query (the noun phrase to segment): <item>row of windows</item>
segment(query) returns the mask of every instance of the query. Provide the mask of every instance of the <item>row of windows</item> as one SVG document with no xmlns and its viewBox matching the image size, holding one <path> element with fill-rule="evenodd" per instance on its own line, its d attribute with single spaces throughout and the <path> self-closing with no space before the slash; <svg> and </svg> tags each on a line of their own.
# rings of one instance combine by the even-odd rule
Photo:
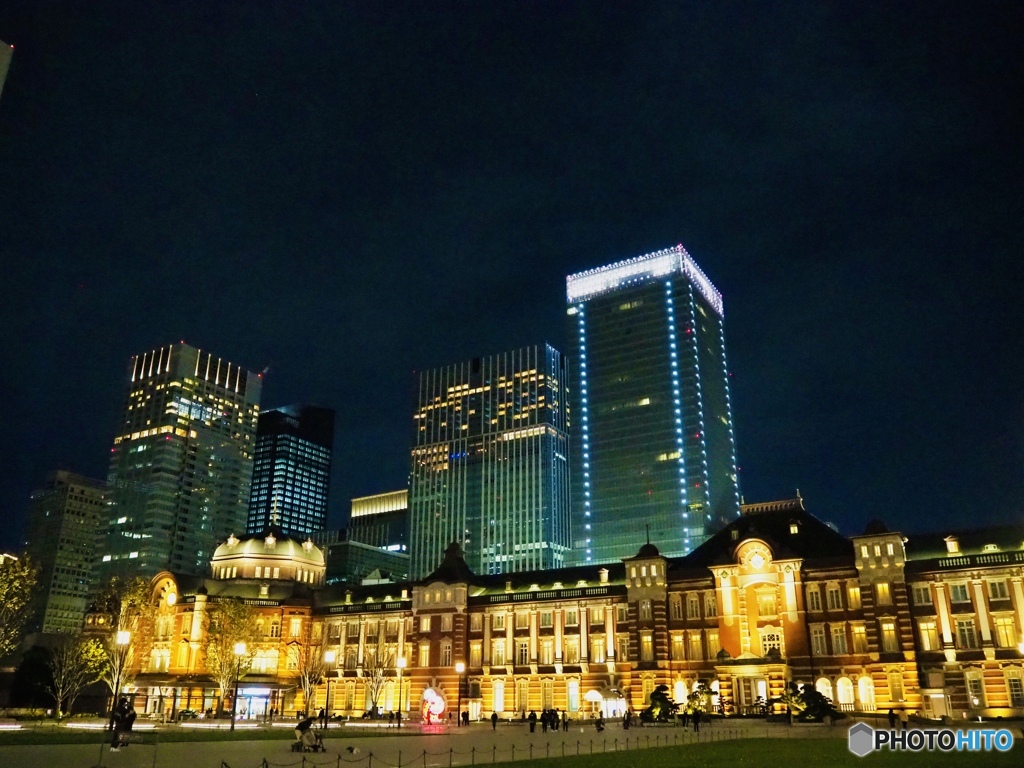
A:
<svg viewBox="0 0 1024 768">
<path fill-rule="evenodd" d="M 985 582 L 987 594 L 990 600 L 1010 600 L 1009 591 L 1006 579 L 999 580 L 989 580 Z M 949 583 L 950 602 L 955 603 L 971 603 L 971 597 L 968 583 Z M 913 585 L 913 600 L 916 605 L 933 605 L 932 585 L 927 584 Z"/>
</svg>

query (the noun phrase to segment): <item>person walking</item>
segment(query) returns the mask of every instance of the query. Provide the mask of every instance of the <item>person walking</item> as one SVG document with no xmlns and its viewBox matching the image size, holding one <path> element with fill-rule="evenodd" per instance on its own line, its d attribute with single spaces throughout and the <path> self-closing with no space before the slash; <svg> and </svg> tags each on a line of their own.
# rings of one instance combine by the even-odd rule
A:
<svg viewBox="0 0 1024 768">
<path fill-rule="evenodd" d="M 327 728 L 327 714 L 325 708 L 320 708 L 318 715 L 318 719 L 322 728 Z"/>
<path fill-rule="evenodd" d="M 534 733 L 537 721 L 537 716 L 535 711 L 531 710 L 528 716 L 529 728 L 530 733 Z"/>
<path fill-rule="evenodd" d="M 496 730 L 498 719 L 498 715 L 493 710 L 490 718 L 492 725 L 492 730 Z"/>
<path fill-rule="evenodd" d="M 893 708 L 889 708 L 888 715 L 889 726 L 891 730 L 896 728 L 897 717 Z"/>
<path fill-rule="evenodd" d="M 569 728 L 569 720 L 566 711 L 562 710 L 561 720 L 562 726 L 564 732 L 568 732 Z"/>
<path fill-rule="evenodd" d="M 909 716 L 906 709 L 902 708 L 899 714 L 899 720 L 901 724 L 901 728 L 903 731 L 907 731 L 908 727 Z"/>
<path fill-rule="evenodd" d="M 701 712 L 699 709 L 695 709 L 692 716 L 694 729 L 694 733 L 698 733 L 700 724 L 701 716 Z"/>
</svg>

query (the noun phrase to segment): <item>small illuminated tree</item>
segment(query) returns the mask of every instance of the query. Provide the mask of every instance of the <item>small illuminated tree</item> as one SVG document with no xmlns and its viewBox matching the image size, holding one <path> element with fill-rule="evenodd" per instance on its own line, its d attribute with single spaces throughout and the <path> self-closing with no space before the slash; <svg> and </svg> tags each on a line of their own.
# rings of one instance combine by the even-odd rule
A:
<svg viewBox="0 0 1024 768">
<path fill-rule="evenodd" d="M 223 714 L 226 694 L 233 686 L 237 678 L 243 677 L 250 669 L 262 639 L 257 626 L 257 613 L 256 608 L 237 598 L 230 598 L 211 603 L 205 615 L 205 635 L 204 652 L 206 669 L 218 687 L 220 695 L 217 712 Z M 238 644 L 245 644 L 246 650 L 242 655 L 236 655 L 235 650 Z"/>
<path fill-rule="evenodd" d="M 56 704 L 56 714 L 58 721 L 65 713 L 71 715 L 74 702 L 84 688 L 102 678 L 107 666 L 107 656 L 103 645 L 98 639 L 77 634 L 61 634 L 50 653 L 48 664 L 50 675 L 47 688 L 53 696 Z"/>
<path fill-rule="evenodd" d="M 377 637 L 376 643 L 367 647 L 364 653 L 362 672 L 366 691 L 367 703 L 367 709 L 376 716 L 379 700 L 389 680 L 396 675 L 397 645 L 386 642 L 383 631 L 379 631 Z"/>
<path fill-rule="evenodd" d="M 106 664 L 101 678 L 107 685 L 111 694 L 111 717 L 108 727 L 113 728 L 113 711 L 118 694 L 132 684 L 138 670 L 137 659 L 144 658 L 153 635 L 152 628 L 155 611 L 149 581 L 141 577 L 128 578 L 114 576 L 100 589 L 95 606 L 104 618 L 105 634 L 102 641 L 106 658 Z"/>
<path fill-rule="evenodd" d="M 32 604 L 37 582 L 37 567 L 27 558 L 12 559 L 4 557 L 0 562 L 0 660 L 10 655 L 19 647 L 24 629 L 33 608 Z"/>
<path fill-rule="evenodd" d="M 325 647 L 323 634 L 324 628 L 322 622 L 315 622 L 310 618 L 306 618 L 304 622 L 303 630 L 298 643 L 289 648 L 289 653 L 294 655 L 299 677 L 299 683 L 303 693 L 304 706 L 308 712 L 315 699 L 316 689 L 323 682 L 327 667 L 325 659 Z"/>
</svg>

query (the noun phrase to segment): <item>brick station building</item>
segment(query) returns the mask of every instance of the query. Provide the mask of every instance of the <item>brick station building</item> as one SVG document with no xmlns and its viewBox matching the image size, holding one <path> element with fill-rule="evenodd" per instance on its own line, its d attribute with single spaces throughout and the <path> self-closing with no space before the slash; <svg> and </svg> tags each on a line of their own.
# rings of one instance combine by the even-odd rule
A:
<svg viewBox="0 0 1024 768">
<path fill-rule="evenodd" d="M 257 607 L 263 636 L 251 669 L 241 678 L 238 710 L 257 718 L 272 708 L 285 715 L 325 707 L 333 714 L 359 717 L 374 704 L 368 680 L 383 677 L 376 703 L 382 713 L 401 709 L 406 719 L 420 720 L 427 708 L 442 719 L 461 702 L 472 718 L 511 717 L 547 708 L 567 711 L 572 718 L 643 709 L 655 687 L 664 684 L 678 702 L 703 681 L 714 691 L 712 706 L 729 715 L 755 712 L 789 682 L 812 683 L 843 710 L 870 712 L 904 708 L 931 716 L 1024 715 L 1024 671 L 1022 665 L 1024 525 L 909 539 L 874 522 L 863 535 L 846 538 L 809 513 L 798 499 L 743 506 L 741 516 L 686 557 L 666 558 L 650 543 L 619 563 L 515 574 L 477 575 L 468 568 L 457 545 L 449 546 L 438 569 L 419 582 L 323 586 L 323 555 L 310 543 L 272 534 L 231 539 L 216 550 L 209 579 L 160 574 L 152 582 L 157 614 L 144 665 L 133 682 L 137 708 L 151 713 L 216 708 L 217 690 L 203 667 L 203 613 L 212 602 L 235 596 Z M 298 681 L 300 646 L 313 636 L 335 658 L 326 681 L 316 688 L 316 701 L 304 702 Z"/>
</svg>

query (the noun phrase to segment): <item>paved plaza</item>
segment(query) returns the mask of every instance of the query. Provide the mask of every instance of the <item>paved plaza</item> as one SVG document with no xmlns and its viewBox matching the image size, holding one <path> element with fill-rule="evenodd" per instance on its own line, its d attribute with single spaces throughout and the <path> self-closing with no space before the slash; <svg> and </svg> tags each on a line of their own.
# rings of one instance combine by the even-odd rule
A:
<svg viewBox="0 0 1024 768">
<path fill-rule="evenodd" d="M 291 752 L 288 739 L 221 742 L 161 742 L 151 734 L 143 738 L 149 743 L 134 744 L 115 753 L 97 744 L 81 745 L 0 747 L 0 766 L 8 767 L 61 768 L 262 768 L 264 758 L 269 766 L 303 766 L 337 766 L 353 768 L 438 768 L 512 761 L 674 745 L 681 747 L 713 740 L 748 738 L 845 738 L 850 721 L 834 727 L 811 725 L 790 727 L 757 720 L 733 720 L 701 725 L 700 734 L 679 726 L 635 727 L 625 732 L 618 723 L 612 723 L 600 734 L 591 723 L 573 725 L 568 732 L 543 732 L 539 724 L 533 734 L 524 723 L 502 723 L 493 731 L 489 723 L 473 724 L 464 728 L 434 726 L 434 732 L 424 733 L 417 727 L 403 727 L 401 736 L 394 730 L 370 728 L 353 735 L 354 728 L 344 728 L 345 738 L 336 737 L 343 729 L 330 729 L 325 740 L 327 752 L 300 754 Z"/>
</svg>

